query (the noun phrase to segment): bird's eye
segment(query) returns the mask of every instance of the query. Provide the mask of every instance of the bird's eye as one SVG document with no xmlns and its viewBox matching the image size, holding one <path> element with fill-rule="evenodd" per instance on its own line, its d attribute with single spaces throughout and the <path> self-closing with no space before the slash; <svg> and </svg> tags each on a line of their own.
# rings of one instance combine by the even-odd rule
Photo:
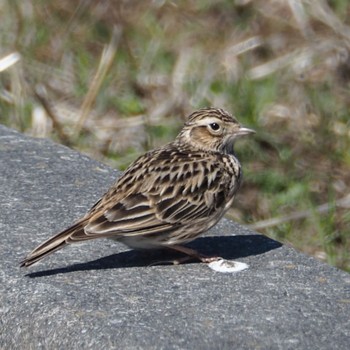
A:
<svg viewBox="0 0 350 350">
<path fill-rule="evenodd" d="M 214 122 L 214 123 L 209 124 L 210 128 L 215 131 L 218 131 L 220 129 L 220 125 L 219 124 Z"/>
</svg>

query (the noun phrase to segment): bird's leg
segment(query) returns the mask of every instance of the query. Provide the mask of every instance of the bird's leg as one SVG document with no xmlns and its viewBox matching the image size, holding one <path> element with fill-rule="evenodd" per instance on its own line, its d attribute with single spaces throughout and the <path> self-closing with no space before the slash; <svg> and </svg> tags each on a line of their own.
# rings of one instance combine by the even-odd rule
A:
<svg viewBox="0 0 350 350">
<path fill-rule="evenodd" d="M 187 261 L 194 259 L 196 259 L 204 263 L 208 263 L 222 259 L 221 257 L 209 257 L 201 254 L 197 252 L 197 251 L 190 248 L 179 245 L 173 245 L 167 247 L 168 249 L 177 251 L 187 255 L 187 256 L 173 261 L 174 264 L 180 264 Z"/>
<path fill-rule="evenodd" d="M 177 265 L 193 260 L 198 260 L 204 263 L 209 263 L 223 259 L 224 258 L 218 257 L 209 257 L 199 253 L 195 250 L 190 248 L 179 245 L 173 245 L 171 246 L 167 246 L 166 249 L 176 251 L 186 255 L 186 256 L 172 260 L 164 260 L 155 262 L 149 265 L 150 266 L 173 263 L 171 264 Z"/>
</svg>

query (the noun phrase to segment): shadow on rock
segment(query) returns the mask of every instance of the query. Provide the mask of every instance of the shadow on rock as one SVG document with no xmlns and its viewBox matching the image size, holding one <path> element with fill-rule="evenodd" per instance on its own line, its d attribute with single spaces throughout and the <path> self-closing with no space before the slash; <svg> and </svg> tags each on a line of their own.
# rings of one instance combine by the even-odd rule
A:
<svg viewBox="0 0 350 350">
<path fill-rule="evenodd" d="M 33 278 L 73 272 L 82 271 L 106 269 L 125 268 L 171 264 L 174 259 L 179 258 L 180 255 L 169 250 L 149 251 L 139 251 L 132 250 L 114 254 L 88 262 L 71 265 L 67 267 L 35 272 L 27 274 L 26 276 Z M 186 245 L 205 255 L 210 256 L 220 256 L 228 260 L 257 255 L 264 253 L 282 246 L 283 244 L 261 235 L 240 235 L 236 236 L 225 236 L 201 237 Z M 200 263 L 195 260 L 188 263 Z"/>
</svg>

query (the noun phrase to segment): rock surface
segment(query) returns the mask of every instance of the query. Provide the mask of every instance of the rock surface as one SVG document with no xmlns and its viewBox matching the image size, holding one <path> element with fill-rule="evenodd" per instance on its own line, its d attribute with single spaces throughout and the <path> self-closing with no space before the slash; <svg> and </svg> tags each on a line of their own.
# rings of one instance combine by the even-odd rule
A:
<svg viewBox="0 0 350 350">
<path fill-rule="evenodd" d="M 202 263 L 155 266 L 151 264 L 168 257 L 165 253 L 146 255 L 133 251 L 112 240 L 97 240 L 79 245 L 67 247 L 28 269 L 19 269 L 19 261 L 34 247 L 84 214 L 114 181 L 119 173 L 74 151 L 47 140 L 33 139 L 0 125 L 0 238 L 0 349 L 53 349 L 266 349 L 350 349 L 350 275 L 318 261 L 225 219 L 203 237 L 192 242 L 191 246 L 207 254 L 215 254 L 249 264 L 249 268 L 236 274 L 226 274 L 213 271 Z"/>
</svg>

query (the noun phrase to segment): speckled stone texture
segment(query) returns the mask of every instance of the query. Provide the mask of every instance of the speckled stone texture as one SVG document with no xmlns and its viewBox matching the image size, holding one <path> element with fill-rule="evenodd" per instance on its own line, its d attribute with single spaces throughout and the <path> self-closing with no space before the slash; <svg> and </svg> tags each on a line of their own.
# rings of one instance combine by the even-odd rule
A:
<svg viewBox="0 0 350 350">
<path fill-rule="evenodd" d="M 119 173 L 74 151 L 47 140 L 34 139 L 0 126 L 0 238 L 0 349 L 290 349 L 350 349 L 350 275 L 320 262 L 227 220 L 223 220 L 205 236 L 190 244 L 204 253 L 215 254 L 249 264 L 249 269 L 236 274 L 224 274 L 212 271 L 204 264 L 194 263 L 175 266 L 171 265 L 153 266 L 154 262 L 168 258 L 166 253 L 140 254 L 110 240 L 97 240 L 67 248 L 56 253 L 29 269 L 19 268 L 19 261 L 39 243 L 65 227 L 87 211 L 114 181 Z"/>
</svg>

